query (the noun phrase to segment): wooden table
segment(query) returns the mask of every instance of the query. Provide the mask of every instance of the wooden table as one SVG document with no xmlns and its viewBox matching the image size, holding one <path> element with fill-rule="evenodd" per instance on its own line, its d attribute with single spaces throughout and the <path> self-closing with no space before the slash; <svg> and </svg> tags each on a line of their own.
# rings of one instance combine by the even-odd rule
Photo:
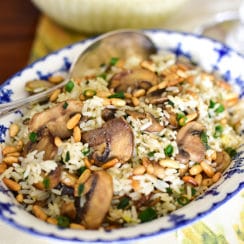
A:
<svg viewBox="0 0 244 244">
<path fill-rule="evenodd" d="M 4 82 L 8 78 L 15 73 L 26 66 L 28 62 L 29 56 L 30 51 L 35 34 L 35 30 L 38 20 L 39 12 L 29 0 L 6 0 L 8 1 L 0 0 L 0 8 L 1 12 L 0 17 L 0 83 Z"/>
</svg>

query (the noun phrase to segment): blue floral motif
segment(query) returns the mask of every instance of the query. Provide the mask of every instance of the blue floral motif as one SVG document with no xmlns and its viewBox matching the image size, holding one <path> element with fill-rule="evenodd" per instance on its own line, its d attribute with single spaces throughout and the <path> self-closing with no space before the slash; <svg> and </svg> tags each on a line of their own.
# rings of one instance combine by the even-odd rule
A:
<svg viewBox="0 0 244 244">
<path fill-rule="evenodd" d="M 171 51 L 175 53 L 177 57 L 180 56 L 184 56 L 190 59 L 191 59 L 191 57 L 190 53 L 187 52 L 183 50 L 182 45 L 182 44 L 183 43 L 179 42 L 176 47 L 176 48 L 169 49 L 171 50 Z"/>
<path fill-rule="evenodd" d="M 169 221 L 174 223 L 174 225 L 183 224 L 186 220 L 186 216 L 183 214 L 177 215 L 179 214 L 170 214 L 169 217 Z"/>
<path fill-rule="evenodd" d="M 0 143 L 2 143 L 6 140 L 4 140 L 6 132 L 8 128 L 3 125 L 0 125 Z"/>
<path fill-rule="evenodd" d="M 16 213 L 10 208 L 13 207 L 13 204 L 7 203 L 0 203 L 0 216 L 1 216 L 5 215 L 3 214 L 7 212 L 13 215 L 14 214 Z"/>
<path fill-rule="evenodd" d="M 11 100 L 11 96 L 13 93 L 14 92 L 10 89 L 6 89 L 2 88 L 1 90 L 0 88 L 0 104 L 10 102 Z"/>
<path fill-rule="evenodd" d="M 229 81 L 230 81 L 232 77 L 231 76 L 231 72 L 232 71 L 228 70 L 224 73 L 223 78 L 224 80 Z"/>
<path fill-rule="evenodd" d="M 240 96 L 242 99 L 244 96 L 244 80 L 239 76 L 235 79 L 235 83 L 239 86 L 241 91 Z"/>
<path fill-rule="evenodd" d="M 228 47 L 224 45 L 221 45 L 218 49 L 217 47 L 213 49 L 218 54 L 217 63 L 221 61 L 223 57 L 231 55 L 230 54 L 231 49 Z"/>
</svg>

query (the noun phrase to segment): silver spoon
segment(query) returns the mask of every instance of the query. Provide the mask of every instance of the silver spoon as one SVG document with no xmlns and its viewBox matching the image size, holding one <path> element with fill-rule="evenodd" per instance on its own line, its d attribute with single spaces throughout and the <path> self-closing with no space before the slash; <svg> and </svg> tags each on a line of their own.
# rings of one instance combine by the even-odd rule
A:
<svg viewBox="0 0 244 244">
<path fill-rule="evenodd" d="M 0 116 L 12 112 L 21 107 L 31 103 L 37 102 L 45 98 L 55 90 L 62 87 L 72 78 L 78 78 L 84 76 L 88 69 L 98 68 L 101 64 L 106 63 L 113 57 L 117 57 L 123 59 L 125 59 L 132 55 L 140 57 L 144 59 L 149 57 L 149 55 L 156 52 L 156 48 L 154 44 L 150 38 L 141 31 L 127 30 L 116 31 L 107 33 L 98 37 L 83 51 L 81 53 L 71 67 L 67 78 L 63 82 L 37 94 L 11 102 L 3 104 L 0 104 Z"/>
</svg>

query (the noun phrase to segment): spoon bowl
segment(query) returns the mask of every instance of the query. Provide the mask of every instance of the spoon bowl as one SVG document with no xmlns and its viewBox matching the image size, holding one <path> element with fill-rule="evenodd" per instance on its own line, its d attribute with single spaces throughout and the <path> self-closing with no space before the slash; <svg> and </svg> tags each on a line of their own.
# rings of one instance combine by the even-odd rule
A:
<svg viewBox="0 0 244 244">
<path fill-rule="evenodd" d="M 147 35 L 140 31 L 128 30 L 120 30 L 107 33 L 96 38 L 94 40 L 88 47 L 83 50 L 71 67 L 67 78 L 62 82 L 44 91 L 26 98 L 15 100 L 15 101 L 3 104 L 0 104 L 0 116 L 12 112 L 21 107 L 31 103 L 37 102 L 45 98 L 55 90 L 62 87 L 72 78 L 79 78 L 82 76 L 86 75 L 87 70 L 98 68 L 101 64 L 108 63 L 112 57 L 118 57 L 121 59 L 125 59 L 132 55 L 144 59 L 157 51 L 156 47 L 152 41 Z"/>
</svg>

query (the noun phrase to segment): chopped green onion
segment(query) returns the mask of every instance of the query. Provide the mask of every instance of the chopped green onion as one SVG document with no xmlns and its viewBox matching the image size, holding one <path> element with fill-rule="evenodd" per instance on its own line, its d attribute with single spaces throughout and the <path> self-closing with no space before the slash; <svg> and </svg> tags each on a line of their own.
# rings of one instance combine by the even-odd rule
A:
<svg viewBox="0 0 244 244">
<path fill-rule="evenodd" d="M 101 73 L 103 74 L 98 75 L 98 77 L 103 78 L 105 81 L 107 77 L 107 74 L 105 73 Z"/>
<path fill-rule="evenodd" d="M 48 178 L 44 178 L 43 180 L 43 184 L 46 190 L 47 189 L 50 187 L 50 179 Z"/>
<path fill-rule="evenodd" d="M 203 143 L 204 144 L 207 149 L 208 147 L 208 139 L 207 135 L 205 131 L 202 131 L 200 134 L 200 138 Z"/>
<path fill-rule="evenodd" d="M 125 209 L 129 204 L 129 199 L 130 201 L 129 197 L 125 197 L 121 198 L 119 203 L 117 207 L 119 209 Z"/>
<path fill-rule="evenodd" d="M 63 105 L 63 108 L 66 109 L 67 109 L 68 105 L 69 104 L 65 101 Z"/>
<path fill-rule="evenodd" d="M 70 153 L 71 152 L 67 151 L 65 157 L 65 162 L 68 162 L 70 159 Z"/>
<path fill-rule="evenodd" d="M 235 157 L 237 153 L 238 152 L 234 149 L 230 147 L 229 147 L 224 150 L 228 153 L 231 158 Z"/>
<path fill-rule="evenodd" d="M 191 188 L 191 192 L 192 196 L 195 196 L 197 192 L 197 190 L 195 188 Z"/>
<path fill-rule="evenodd" d="M 74 82 L 70 80 L 71 81 L 67 81 L 69 82 L 65 85 L 65 89 L 67 92 L 71 92 L 73 90 L 74 86 Z"/>
<path fill-rule="evenodd" d="M 96 95 L 96 91 L 92 89 L 88 89 L 84 91 L 83 94 L 85 97 L 90 98 Z"/>
<path fill-rule="evenodd" d="M 179 113 L 176 115 L 177 117 L 176 116 L 178 123 L 180 126 L 184 126 L 186 122 L 187 116 L 186 118 L 185 114 L 181 113 Z"/>
<path fill-rule="evenodd" d="M 37 140 L 37 133 L 36 132 L 32 132 L 29 134 L 29 138 L 31 142 L 36 142 Z"/>
<path fill-rule="evenodd" d="M 113 94 L 108 97 L 109 98 L 117 98 L 124 99 L 125 97 L 124 92 L 120 91 L 122 92 L 118 92 Z"/>
<path fill-rule="evenodd" d="M 84 188 L 84 184 L 79 184 L 78 189 L 78 196 L 81 196 L 82 192 L 83 194 Z"/>
<path fill-rule="evenodd" d="M 173 107 L 174 107 L 174 103 L 170 100 L 168 100 L 168 105 L 172 106 Z"/>
<path fill-rule="evenodd" d="M 164 152 L 167 157 L 171 157 L 173 153 L 174 149 L 172 145 L 170 143 L 164 150 Z"/>
<path fill-rule="evenodd" d="M 116 64 L 119 60 L 119 58 L 117 57 L 112 57 L 110 60 L 109 64 L 112 66 L 116 65 Z"/>
<path fill-rule="evenodd" d="M 168 187 L 167 186 L 166 191 L 170 196 L 173 192 L 172 188 Z"/>
<path fill-rule="evenodd" d="M 140 212 L 138 216 L 142 223 L 150 221 L 157 218 L 157 214 L 155 210 L 153 208 L 149 207 L 147 208 L 141 212 Z"/>
<path fill-rule="evenodd" d="M 156 152 L 155 151 L 151 151 L 147 154 L 148 156 L 149 157 L 153 157 Z"/>
<path fill-rule="evenodd" d="M 189 199 L 188 198 L 184 196 L 181 196 L 177 198 L 177 202 L 181 205 L 183 206 L 189 203 Z"/>
<path fill-rule="evenodd" d="M 87 169 L 86 166 L 84 166 L 80 167 L 77 171 L 77 172 L 79 176 Z"/>
<path fill-rule="evenodd" d="M 211 109 L 215 107 L 216 104 L 217 103 L 212 100 L 210 100 L 209 107 Z"/>
<path fill-rule="evenodd" d="M 215 127 L 214 138 L 217 138 L 221 136 L 223 132 L 223 127 L 220 125 L 218 125 Z"/>
<path fill-rule="evenodd" d="M 82 152 L 82 153 L 84 156 L 88 156 L 90 154 L 91 150 L 89 147 L 87 148 L 85 148 Z"/>
<path fill-rule="evenodd" d="M 57 225 L 60 227 L 65 228 L 69 227 L 70 223 L 70 219 L 68 217 L 64 216 L 58 216 L 57 219 L 57 223 L 58 221 Z"/>
<path fill-rule="evenodd" d="M 223 105 L 221 104 L 214 110 L 216 112 L 214 113 L 220 114 L 218 113 L 222 113 L 225 109 Z"/>
</svg>

